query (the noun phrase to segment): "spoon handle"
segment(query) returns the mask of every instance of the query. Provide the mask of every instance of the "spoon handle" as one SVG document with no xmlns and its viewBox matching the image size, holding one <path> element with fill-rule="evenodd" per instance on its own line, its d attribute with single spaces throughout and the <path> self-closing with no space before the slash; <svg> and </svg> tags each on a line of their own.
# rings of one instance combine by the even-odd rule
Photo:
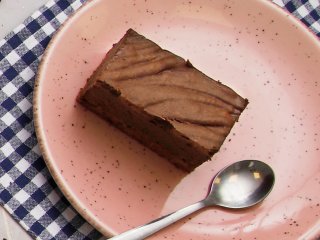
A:
<svg viewBox="0 0 320 240">
<path fill-rule="evenodd" d="M 201 209 L 206 206 L 206 205 L 205 201 L 201 201 L 196 203 L 176 211 L 172 213 L 159 218 L 139 227 L 129 230 L 121 234 L 114 237 L 110 238 L 110 240 L 140 240 L 145 238 L 153 234 L 175 222 Z"/>
</svg>

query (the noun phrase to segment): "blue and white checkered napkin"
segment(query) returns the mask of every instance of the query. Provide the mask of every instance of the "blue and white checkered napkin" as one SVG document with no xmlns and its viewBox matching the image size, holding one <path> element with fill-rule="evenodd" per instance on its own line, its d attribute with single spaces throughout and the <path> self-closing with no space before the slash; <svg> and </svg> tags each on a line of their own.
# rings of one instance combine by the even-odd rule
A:
<svg viewBox="0 0 320 240">
<path fill-rule="evenodd" d="M 0 41 L 0 151 L 0 202 L 11 215 L 33 236 L 39 239 L 98 239 L 103 236 L 92 228 L 70 205 L 61 193 L 49 173 L 39 151 L 33 123 L 32 102 L 34 81 L 40 59 L 52 35 L 65 20 L 71 14 L 81 6 L 86 0 L 52 0 L 27 19 L 4 39 Z M 274 0 L 277 4 L 287 9 L 299 18 L 313 31 L 320 37 L 320 5 L 319 0 L 289 1 Z"/>
</svg>

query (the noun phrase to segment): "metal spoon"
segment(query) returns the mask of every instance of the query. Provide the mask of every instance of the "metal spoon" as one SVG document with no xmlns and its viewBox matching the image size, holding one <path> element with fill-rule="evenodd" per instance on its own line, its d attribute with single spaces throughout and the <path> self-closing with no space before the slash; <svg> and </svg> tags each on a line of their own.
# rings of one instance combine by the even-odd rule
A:
<svg viewBox="0 0 320 240">
<path fill-rule="evenodd" d="M 111 238 L 113 240 L 141 240 L 151 235 L 165 227 L 187 216 L 192 213 L 205 207 L 216 206 L 233 209 L 237 209 L 250 207 L 262 201 L 270 192 L 274 184 L 275 178 L 274 173 L 270 166 L 260 161 L 254 160 L 244 160 L 232 164 L 221 170 L 212 180 L 210 191 L 206 198 L 196 203 L 172 213 L 157 219 L 151 222 L 133 229 Z"/>
</svg>

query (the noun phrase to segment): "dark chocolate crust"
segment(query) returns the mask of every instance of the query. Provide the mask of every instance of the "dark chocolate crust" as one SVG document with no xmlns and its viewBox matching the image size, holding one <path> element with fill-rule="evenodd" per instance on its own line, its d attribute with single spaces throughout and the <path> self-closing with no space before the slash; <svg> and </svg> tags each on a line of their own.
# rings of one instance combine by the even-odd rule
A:
<svg viewBox="0 0 320 240">
<path fill-rule="evenodd" d="M 189 172 L 206 161 L 219 150 L 226 137 L 248 103 L 248 101 L 240 96 L 230 88 L 210 78 L 195 68 L 191 63 L 172 53 L 161 48 L 156 44 L 130 28 L 120 41 L 107 53 L 105 58 L 80 92 L 77 99 L 80 103 L 117 127 L 143 144 L 169 160 L 178 167 Z"/>
</svg>

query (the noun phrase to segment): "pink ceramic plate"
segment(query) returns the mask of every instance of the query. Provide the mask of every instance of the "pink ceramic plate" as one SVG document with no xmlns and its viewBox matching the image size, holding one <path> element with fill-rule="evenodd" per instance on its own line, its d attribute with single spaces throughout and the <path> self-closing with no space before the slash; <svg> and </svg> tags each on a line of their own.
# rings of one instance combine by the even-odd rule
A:
<svg viewBox="0 0 320 240">
<path fill-rule="evenodd" d="M 320 45 L 317 39 L 295 19 L 268 1 L 249 0 L 243 1 L 218 0 L 214 1 L 206 0 L 193 1 L 179 0 L 174 1 L 138 0 L 125 1 L 113 0 L 94 0 L 82 7 L 57 33 L 46 52 L 40 68 L 35 90 L 35 120 L 39 141 L 47 164 L 58 185 L 76 209 L 91 223 L 105 235 L 112 235 L 144 223 L 201 199 L 206 195 L 208 185 L 212 176 L 225 165 L 243 159 L 259 159 L 271 165 L 276 172 L 276 184 L 270 196 L 260 205 L 252 209 L 233 211 L 212 208 L 193 215 L 189 218 L 157 234 L 152 239 L 311 239 L 318 237 L 320 232 L 320 145 L 320 96 L 319 75 Z M 128 28 L 133 28 L 158 43 L 163 47 L 189 59 L 198 69 L 230 86 L 251 102 L 223 145 L 219 153 L 192 173 L 187 175 L 171 166 L 166 161 L 128 137 L 76 103 L 76 94 L 113 44 L 118 41 Z"/>
</svg>

